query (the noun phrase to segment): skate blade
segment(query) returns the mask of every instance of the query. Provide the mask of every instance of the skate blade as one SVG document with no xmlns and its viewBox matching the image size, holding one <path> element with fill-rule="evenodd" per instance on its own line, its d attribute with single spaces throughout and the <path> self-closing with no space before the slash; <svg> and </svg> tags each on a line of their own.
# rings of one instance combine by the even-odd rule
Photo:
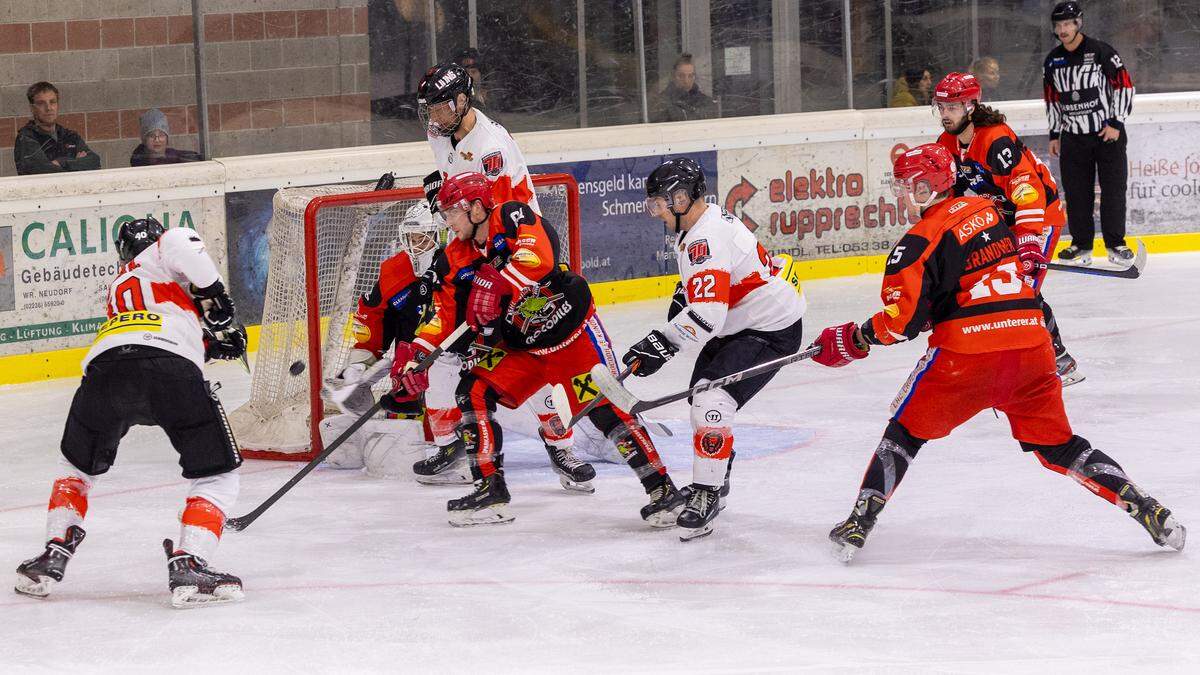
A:
<svg viewBox="0 0 1200 675">
<path fill-rule="evenodd" d="M 591 481 L 577 482 L 563 476 L 559 476 L 560 483 L 565 490 L 571 493 L 590 494 L 595 493 L 595 488 Z"/>
<path fill-rule="evenodd" d="M 49 595 L 51 588 L 57 581 L 49 577 L 43 576 L 36 581 L 22 574 L 18 574 L 17 581 L 13 589 L 16 593 L 30 597 L 41 599 L 45 598 Z"/>
<path fill-rule="evenodd" d="M 470 475 L 466 472 L 460 473 L 452 469 L 429 476 L 414 473 L 414 477 L 417 483 L 424 485 L 438 486 L 441 485 L 466 485 L 474 483 Z"/>
<path fill-rule="evenodd" d="M 1087 377 L 1072 371 L 1074 372 L 1069 373 L 1064 376 L 1060 376 L 1061 382 L 1064 388 L 1084 381 Z"/>
<path fill-rule="evenodd" d="M 449 525 L 456 527 L 467 527 L 479 525 L 485 525 L 504 524 L 512 522 L 515 518 L 506 505 L 495 505 L 472 511 L 449 511 Z"/>
<path fill-rule="evenodd" d="M 645 522 L 654 528 L 665 529 L 677 526 L 677 522 L 678 514 L 684 509 L 682 504 L 674 509 L 660 511 L 650 515 L 645 518 Z"/>
<path fill-rule="evenodd" d="M 841 543 L 831 542 L 832 550 L 835 559 L 844 564 L 849 564 L 860 549 L 848 543 Z"/>
<path fill-rule="evenodd" d="M 1163 546 L 1172 548 L 1177 551 L 1182 551 L 1185 546 L 1186 540 L 1186 528 L 1176 522 L 1162 544 Z"/>
<path fill-rule="evenodd" d="M 681 542 L 686 542 L 691 541 L 711 535 L 714 529 L 711 523 L 695 529 L 682 528 L 679 538 Z"/>
<path fill-rule="evenodd" d="M 200 593 L 197 586 L 180 586 L 172 591 L 171 605 L 177 609 L 191 609 L 240 601 L 244 599 L 244 593 L 241 587 L 234 585 L 223 585 L 215 588 L 212 594 Z"/>
</svg>

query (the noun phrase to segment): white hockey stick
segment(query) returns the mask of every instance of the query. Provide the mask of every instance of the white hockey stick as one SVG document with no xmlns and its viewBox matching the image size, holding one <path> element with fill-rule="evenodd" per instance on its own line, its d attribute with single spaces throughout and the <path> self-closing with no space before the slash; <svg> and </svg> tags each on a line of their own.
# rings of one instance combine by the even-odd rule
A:
<svg viewBox="0 0 1200 675">
<path fill-rule="evenodd" d="M 608 399 L 602 392 L 586 404 L 580 412 L 568 418 L 568 414 L 571 409 L 569 396 L 563 384 L 557 383 L 552 388 L 552 399 L 556 414 L 567 430 L 572 428 L 600 404 Z M 637 416 L 638 421 L 646 430 L 655 435 L 669 437 L 673 436 L 673 432 L 661 422 Z M 630 374 L 632 370 L 624 370 L 617 375 L 614 381 L 620 383 Z M 603 363 L 597 365 L 603 368 Z"/>
<path fill-rule="evenodd" d="M 591 372 L 593 380 L 604 394 L 614 405 L 630 414 L 636 415 L 703 392 L 730 384 L 774 370 L 791 363 L 811 358 L 820 353 L 821 347 L 814 346 L 791 355 L 763 363 L 745 370 L 712 380 L 698 384 L 688 389 L 655 399 L 642 400 L 627 389 L 601 363 L 593 367 Z"/>
</svg>

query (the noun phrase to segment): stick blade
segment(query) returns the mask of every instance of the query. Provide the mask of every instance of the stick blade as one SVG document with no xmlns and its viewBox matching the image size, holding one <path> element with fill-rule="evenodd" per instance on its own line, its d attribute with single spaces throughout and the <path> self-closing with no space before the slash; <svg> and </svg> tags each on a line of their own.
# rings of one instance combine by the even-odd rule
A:
<svg viewBox="0 0 1200 675">
<path fill-rule="evenodd" d="M 570 399 L 564 385 L 560 383 L 556 383 L 552 388 L 551 398 L 554 408 L 555 413 L 565 428 L 570 428 L 572 421 Z"/>
<path fill-rule="evenodd" d="M 224 531 L 242 532 L 249 523 L 245 522 L 244 517 L 236 517 L 225 520 Z"/>
<path fill-rule="evenodd" d="M 624 387 L 604 364 L 597 364 L 590 370 L 593 381 L 608 400 L 618 408 L 626 412 L 633 412 L 633 407 L 639 402 L 638 398 Z"/>
</svg>

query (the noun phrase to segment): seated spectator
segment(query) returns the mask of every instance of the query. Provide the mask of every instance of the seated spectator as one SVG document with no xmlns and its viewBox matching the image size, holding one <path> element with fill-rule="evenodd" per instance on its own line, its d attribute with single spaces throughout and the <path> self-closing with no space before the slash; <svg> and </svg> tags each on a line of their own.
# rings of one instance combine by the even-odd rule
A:
<svg viewBox="0 0 1200 675">
<path fill-rule="evenodd" d="M 487 105 L 488 101 L 487 93 L 484 86 L 482 71 L 483 64 L 478 49 L 469 47 L 460 51 L 453 61 L 463 67 L 471 78 L 474 91 L 472 99 L 474 104 L 481 108 Z"/>
<path fill-rule="evenodd" d="M 916 68 L 914 69 L 906 69 L 902 77 L 897 80 L 889 107 L 908 107 L 930 104 L 930 92 L 932 85 L 932 74 L 930 68 Z"/>
<path fill-rule="evenodd" d="M 33 119 L 19 130 L 14 143 L 14 156 L 17 174 L 24 175 L 101 169 L 100 156 L 90 149 L 78 133 L 57 124 L 59 105 L 59 92 L 52 83 L 41 81 L 30 86 L 27 91 L 27 98 Z"/>
<path fill-rule="evenodd" d="M 672 80 L 661 93 L 658 101 L 650 116 L 651 122 L 666 122 L 715 118 L 717 114 L 716 105 L 712 98 L 701 91 L 696 80 L 695 68 L 691 54 L 684 53 L 675 61 Z"/>
<path fill-rule="evenodd" d="M 997 98 L 1000 81 L 1000 67 L 998 61 L 992 56 L 983 56 L 974 60 L 970 66 L 969 72 L 975 76 L 981 86 L 983 100 L 993 100 Z"/>
<path fill-rule="evenodd" d="M 144 113 L 140 118 L 140 128 L 142 143 L 133 151 L 130 161 L 131 166 L 147 166 L 202 161 L 202 156 L 195 152 L 168 147 L 170 131 L 166 116 L 161 110 L 154 108 Z"/>
</svg>

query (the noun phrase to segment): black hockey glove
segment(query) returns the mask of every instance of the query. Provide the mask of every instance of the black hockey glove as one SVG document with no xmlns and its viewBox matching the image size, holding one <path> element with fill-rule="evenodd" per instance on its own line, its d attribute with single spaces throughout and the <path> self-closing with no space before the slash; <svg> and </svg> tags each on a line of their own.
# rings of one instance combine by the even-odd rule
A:
<svg viewBox="0 0 1200 675">
<path fill-rule="evenodd" d="M 235 360 L 240 358 L 245 354 L 247 346 L 247 338 L 245 330 L 242 326 L 238 325 L 229 328 L 223 331 L 215 332 L 205 329 L 205 360 Z"/>
<path fill-rule="evenodd" d="M 221 282 L 217 281 L 205 288 L 199 289 L 193 286 L 192 290 L 196 307 L 206 328 L 213 333 L 219 333 L 233 326 L 235 308 L 232 300 L 225 290 Z"/>
<path fill-rule="evenodd" d="M 395 175 L 391 172 L 386 172 L 378 180 L 374 188 L 374 191 L 385 191 L 395 189 Z"/>
<path fill-rule="evenodd" d="M 678 351 L 659 330 L 652 330 L 648 335 L 628 350 L 622 358 L 623 363 L 633 369 L 632 374 L 642 377 L 650 375 L 658 371 Z"/>
<path fill-rule="evenodd" d="M 443 182 L 443 178 L 440 172 L 436 170 L 424 178 L 423 183 L 424 192 L 430 209 L 434 214 L 438 213 L 438 207 L 437 196 Z"/>
<path fill-rule="evenodd" d="M 668 310 L 667 320 L 671 321 L 679 314 L 687 308 L 688 304 L 684 286 L 681 280 L 676 286 L 671 300 L 671 304 Z"/>
</svg>

